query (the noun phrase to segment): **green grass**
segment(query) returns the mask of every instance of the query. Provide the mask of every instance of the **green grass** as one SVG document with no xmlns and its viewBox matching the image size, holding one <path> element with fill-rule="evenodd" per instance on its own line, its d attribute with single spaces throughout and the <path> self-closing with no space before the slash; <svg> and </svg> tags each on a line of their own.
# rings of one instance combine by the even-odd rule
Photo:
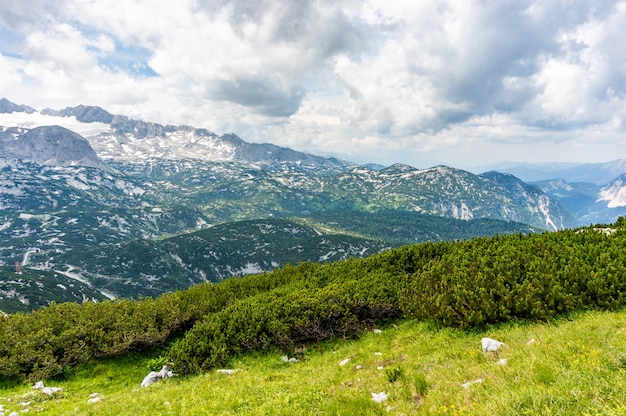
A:
<svg viewBox="0 0 626 416">
<path fill-rule="evenodd" d="M 31 413 L 69 415 L 371 415 L 383 414 L 402 415 L 626 415 L 626 309 L 616 312 L 588 312 L 575 314 L 547 323 L 512 322 L 477 331 L 435 328 L 431 325 L 414 321 L 403 321 L 383 329 L 382 334 L 368 333 L 358 340 L 336 340 L 311 346 L 299 353 L 300 362 L 290 364 L 282 361 L 280 352 L 258 353 L 237 358 L 228 367 L 239 370 L 233 375 L 209 373 L 191 377 L 179 377 L 142 389 L 140 385 L 152 357 L 129 356 L 86 365 L 75 370 L 64 379 L 46 381 L 46 385 L 60 387 L 64 390 L 50 399 L 28 386 L 5 387 L 0 393 L 0 402 L 6 414 L 28 408 Z M 490 337 L 507 343 L 497 355 L 482 353 L 480 339 Z M 383 403 L 373 402 L 372 393 L 386 392 L 389 398 Z M 101 403 L 88 404 L 89 394 L 98 392 L 104 397 Z M 464 389 L 461 384 L 479 379 L 485 380 Z M 345 358 L 351 358 L 345 366 L 338 365 Z M 508 364 L 497 364 L 504 357 Z M 30 402 L 29 406 L 21 406 L 19 402 Z"/>
</svg>

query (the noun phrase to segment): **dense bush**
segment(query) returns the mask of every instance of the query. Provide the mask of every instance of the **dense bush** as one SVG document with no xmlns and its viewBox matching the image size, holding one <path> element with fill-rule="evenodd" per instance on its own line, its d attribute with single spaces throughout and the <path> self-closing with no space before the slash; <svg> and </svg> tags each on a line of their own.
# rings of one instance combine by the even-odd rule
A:
<svg viewBox="0 0 626 416">
<path fill-rule="evenodd" d="M 626 254 L 624 250 L 626 239 L 622 230 L 610 236 L 598 231 L 576 232 L 569 230 L 556 233 L 550 233 L 528 236 L 512 236 L 474 239 L 469 241 L 456 243 L 456 247 L 437 258 L 433 258 L 424 267 L 407 277 L 400 295 L 402 310 L 410 317 L 421 319 L 433 319 L 441 324 L 466 328 L 518 318 L 545 319 L 579 308 L 615 308 L 623 305 L 626 297 Z"/>
<path fill-rule="evenodd" d="M 175 334 L 190 328 L 199 318 L 218 311 L 238 299 L 284 284 L 287 275 L 262 274 L 248 279 L 230 279 L 219 285 L 202 284 L 185 291 L 164 295 L 156 299 L 106 301 L 99 303 L 87 303 L 80 305 L 73 303 L 53 304 L 30 314 L 20 313 L 0 318 L 0 378 L 27 378 L 31 380 L 51 377 L 62 373 L 66 368 L 96 358 L 109 357 L 132 351 L 152 350 Z"/>
<path fill-rule="evenodd" d="M 282 350 L 293 350 L 297 344 L 323 340 L 332 337 L 352 337 L 368 326 L 372 326 L 377 321 L 383 321 L 400 316 L 399 308 L 384 296 L 370 295 L 360 290 L 358 282 L 350 281 L 340 284 L 334 283 L 319 289 L 306 289 L 294 290 L 289 287 L 281 288 L 236 302 L 218 313 L 209 316 L 186 333 L 185 337 L 174 345 L 170 352 L 170 356 L 177 371 L 183 373 L 203 371 L 225 364 L 231 357 L 246 351 L 276 347 Z"/>
</svg>

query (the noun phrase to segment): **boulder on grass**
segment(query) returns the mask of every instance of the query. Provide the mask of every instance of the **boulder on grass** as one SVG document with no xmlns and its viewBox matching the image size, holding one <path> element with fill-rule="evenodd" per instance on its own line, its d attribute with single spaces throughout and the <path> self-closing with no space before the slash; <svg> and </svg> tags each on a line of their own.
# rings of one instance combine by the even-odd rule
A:
<svg viewBox="0 0 626 416">
<path fill-rule="evenodd" d="M 171 378 L 176 375 L 171 371 L 171 368 L 169 366 L 165 365 L 160 372 L 150 372 L 143 380 L 141 384 L 142 387 L 146 387 L 151 385 L 158 381 Z"/>
</svg>

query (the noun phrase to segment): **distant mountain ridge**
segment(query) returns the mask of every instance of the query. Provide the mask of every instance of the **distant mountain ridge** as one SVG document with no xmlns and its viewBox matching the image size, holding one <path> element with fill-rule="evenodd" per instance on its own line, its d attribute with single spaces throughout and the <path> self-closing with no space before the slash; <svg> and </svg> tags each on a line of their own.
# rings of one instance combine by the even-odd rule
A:
<svg viewBox="0 0 626 416">
<path fill-rule="evenodd" d="M 41 111 L 41 114 L 59 117 L 75 117 L 78 121 L 86 123 L 100 122 L 102 123 L 109 124 L 113 121 L 114 116 L 100 107 L 92 106 L 79 105 L 75 107 L 67 107 L 61 110 L 55 110 L 47 108 Z"/>
<path fill-rule="evenodd" d="M 618 159 L 612 161 L 601 163 L 587 163 L 583 164 L 569 163 L 503 163 L 485 167 L 490 170 L 496 170 L 500 172 L 512 174 L 526 182 L 535 182 L 556 179 L 562 179 L 570 183 L 581 182 L 593 183 L 597 185 L 605 185 L 619 176 L 626 173 L 626 159 Z"/>
<path fill-rule="evenodd" d="M 548 197 L 540 190 L 524 183 L 513 176 L 494 172 L 476 175 L 466 171 L 443 166 L 438 166 L 426 169 L 417 169 L 403 164 L 396 164 L 381 170 L 373 170 L 362 167 L 349 169 L 323 186 L 333 193 L 333 199 L 341 201 L 347 189 L 359 201 L 355 203 L 364 207 L 386 206 L 392 208 L 459 219 L 496 218 L 525 223 L 554 230 L 576 225 L 576 219 L 555 201 Z"/>
<path fill-rule="evenodd" d="M 233 133 L 218 135 L 205 129 L 185 126 L 164 125 L 157 123 L 134 120 L 125 116 L 112 114 L 100 107 L 79 105 L 75 107 L 67 107 L 61 110 L 45 109 L 41 111 L 42 115 L 60 118 L 74 118 L 79 122 L 87 124 L 96 123 L 108 125 L 108 129 L 86 137 L 97 154 L 104 160 L 123 160 L 128 161 L 147 160 L 156 158 L 177 160 L 184 159 L 196 159 L 209 161 L 250 163 L 268 166 L 287 164 L 309 171 L 339 172 L 352 163 L 334 158 L 326 158 L 270 144 L 247 143 Z M 5 99 L 5 112 L 0 106 L 0 113 L 14 111 L 25 111 L 29 107 L 16 105 Z"/>
<path fill-rule="evenodd" d="M 288 165 L 287 176 L 281 179 L 267 178 L 271 183 L 259 186 L 277 189 L 274 198 L 279 198 L 278 191 L 284 195 L 306 192 L 314 198 L 308 202 L 318 206 L 338 206 L 343 204 L 350 210 L 370 211 L 382 208 L 389 209 L 413 210 L 427 214 L 461 219 L 488 218 L 511 220 L 555 230 L 576 225 L 576 220 L 549 198 L 512 177 L 506 180 L 494 174 L 478 176 L 465 171 L 440 166 L 421 170 L 399 164 L 380 170 L 357 167 L 346 162 L 311 155 L 269 144 L 249 144 L 233 134 L 217 135 L 207 130 L 184 126 L 174 126 L 134 120 L 124 116 L 113 115 L 101 108 L 81 105 L 57 111 L 46 109 L 45 114 L 63 118 L 72 117 L 87 123 L 109 123 L 107 131 L 87 137 L 96 153 L 105 160 L 121 162 L 117 168 L 129 174 L 128 163 L 154 165 L 160 165 L 166 160 L 202 160 L 219 163 L 242 163 L 279 171 Z M 301 183 L 294 183 L 293 170 L 328 176 L 317 181 L 306 179 Z M 224 182 L 223 177 L 219 183 L 232 191 L 243 185 L 250 190 L 250 185 L 240 183 L 239 175 L 235 174 Z M 168 179 L 151 176 L 137 178 L 141 180 Z M 258 177 L 251 188 L 258 187 L 263 181 Z M 276 216 L 283 209 L 264 211 Z M 252 171 L 246 174 L 259 177 L 259 172 Z M 203 193 L 216 192 L 209 187 L 204 189 Z M 48 155 L 35 161 L 52 159 Z M 198 187 L 195 183 L 192 188 L 197 191 Z M 294 200 L 303 199 L 295 195 Z M 254 202 L 246 198 L 245 203 Z"/>
<path fill-rule="evenodd" d="M 37 111 L 31 107 L 24 105 L 18 105 L 9 101 L 5 98 L 0 98 L 0 113 L 4 113 L 23 112 L 30 114 Z"/>
</svg>

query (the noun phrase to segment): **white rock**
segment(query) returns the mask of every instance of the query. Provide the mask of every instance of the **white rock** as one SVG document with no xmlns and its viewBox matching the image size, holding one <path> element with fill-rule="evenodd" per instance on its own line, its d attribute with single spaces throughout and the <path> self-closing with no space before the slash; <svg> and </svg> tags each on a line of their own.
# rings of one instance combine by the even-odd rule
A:
<svg viewBox="0 0 626 416">
<path fill-rule="evenodd" d="M 160 372 L 156 372 L 152 371 L 144 378 L 141 384 L 141 387 L 146 387 L 160 380 L 167 379 L 176 376 L 171 370 L 169 366 L 165 365 Z"/>
<path fill-rule="evenodd" d="M 471 385 L 481 383 L 485 382 L 484 381 L 484 379 L 479 379 L 465 383 L 461 385 L 463 388 L 468 389 Z"/>
<path fill-rule="evenodd" d="M 43 381 L 38 381 L 33 387 L 33 389 L 41 389 L 45 386 L 44 385 Z"/>
<path fill-rule="evenodd" d="M 372 395 L 372 400 L 373 400 L 378 403 L 381 403 L 387 400 L 388 398 L 388 397 L 387 393 L 383 392 L 379 392 L 381 393 L 371 393 Z"/>
<path fill-rule="evenodd" d="M 93 394 L 92 392 L 89 396 L 89 398 L 101 397 L 103 396 L 99 393 L 95 392 Z"/>
<path fill-rule="evenodd" d="M 374 355 L 377 356 L 382 356 L 382 353 L 380 352 L 375 352 Z"/>
<path fill-rule="evenodd" d="M 362 366 L 361 365 L 357 365 L 356 368 L 358 370 L 362 369 Z"/>
<path fill-rule="evenodd" d="M 482 338 L 481 340 L 483 353 L 490 352 L 494 352 L 501 348 L 501 347 L 505 344 L 501 342 L 490 338 Z"/>
<path fill-rule="evenodd" d="M 382 330 L 378 329 L 374 329 L 373 332 L 373 333 L 378 334 L 382 333 Z"/>
<path fill-rule="evenodd" d="M 100 402 L 102 401 L 102 397 L 93 397 L 88 399 L 88 403 L 92 403 L 91 404 Z"/>
<path fill-rule="evenodd" d="M 51 396 L 55 393 L 62 391 L 62 388 L 56 387 L 43 387 L 41 390 L 43 394 L 45 394 Z"/>
<path fill-rule="evenodd" d="M 339 363 L 340 366 L 344 366 L 348 363 L 350 362 L 350 358 L 347 358 L 343 360 Z"/>
<path fill-rule="evenodd" d="M 496 362 L 496 364 L 501 365 L 507 365 L 508 361 L 506 358 L 503 358 L 501 359 Z"/>
<path fill-rule="evenodd" d="M 378 365 L 377 370 L 383 370 L 384 368 L 384 366 L 379 366 Z"/>
<path fill-rule="evenodd" d="M 531 345 L 536 343 L 537 341 L 533 338 L 531 338 L 527 343 L 527 345 Z"/>
<path fill-rule="evenodd" d="M 294 357 L 290 358 L 286 355 L 285 355 L 281 357 L 282 361 L 292 363 L 299 362 L 297 361 L 299 360 Z"/>
<path fill-rule="evenodd" d="M 235 373 L 236 373 L 237 370 L 233 369 L 219 369 L 215 371 L 217 372 L 215 373 L 231 375 Z"/>
</svg>

